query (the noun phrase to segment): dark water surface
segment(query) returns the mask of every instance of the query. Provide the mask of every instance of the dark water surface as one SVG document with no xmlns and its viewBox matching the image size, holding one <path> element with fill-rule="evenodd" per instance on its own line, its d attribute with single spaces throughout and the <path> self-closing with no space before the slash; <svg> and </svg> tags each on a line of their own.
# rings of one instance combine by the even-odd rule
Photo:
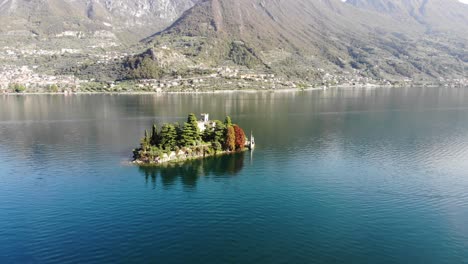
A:
<svg viewBox="0 0 468 264">
<path fill-rule="evenodd" d="M 326 263 L 468 263 L 468 90 L 460 89 L 344 89 L 298 93 L 284 93 L 175 95 L 0 96 L 0 263 Z M 258 145 L 255 152 L 193 162 L 176 168 L 143 169 L 125 164 L 143 131 L 154 122 L 183 122 L 189 112 L 209 112 L 213 118 L 222 119 L 227 113 L 247 131 L 254 130 Z"/>
</svg>

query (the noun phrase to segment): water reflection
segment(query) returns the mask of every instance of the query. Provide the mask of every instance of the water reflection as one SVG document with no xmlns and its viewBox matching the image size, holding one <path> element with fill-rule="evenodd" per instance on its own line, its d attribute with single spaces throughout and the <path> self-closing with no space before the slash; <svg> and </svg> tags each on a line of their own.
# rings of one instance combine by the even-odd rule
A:
<svg viewBox="0 0 468 264">
<path fill-rule="evenodd" d="M 245 153 L 238 153 L 235 154 L 196 160 L 186 162 L 182 164 L 170 164 L 165 166 L 151 167 L 139 167 L 139 171 L 145 176 L 146 183 L 151 185 L 154 189 L 158 184 L 158 178 L 163 187 L 167 188 L 176 185 L 180 182 L 184 188 L 193 189 L 196 187 L 198 181 L 201 177 L 226 178 L 234 176 L 240 172 L 244 168 Z"/>
</svg>

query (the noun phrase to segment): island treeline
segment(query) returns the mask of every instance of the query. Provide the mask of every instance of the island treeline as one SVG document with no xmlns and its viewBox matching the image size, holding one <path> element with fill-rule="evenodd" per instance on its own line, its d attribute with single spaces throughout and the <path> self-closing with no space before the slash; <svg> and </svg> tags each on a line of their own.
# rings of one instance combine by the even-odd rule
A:
<svg viewBox="0 0 468 264">
<path fill-rule="evenodd" d="M 172 161 L 179 161 L 233 152 L 243 151 L 247 149 L 249 143 L 243 130 L 240 126 L 233 124 L 230 117 L 226 116 L 224 122 L 217 120 L 208 120 L 208 114 L 202 114 L 203 119 L 199 121 L 193 113 L 188 115 L 187 121 L 182 125 L 175 123 L 172 124 L 166 123 L 160 127 L 156 124 L 154 124 L 151 131 L 145 130 L 144 136 L 140 142 L 140 147 L 133 151 L 134 162 L 140 164 L 159 164 Z"/>
</svg>

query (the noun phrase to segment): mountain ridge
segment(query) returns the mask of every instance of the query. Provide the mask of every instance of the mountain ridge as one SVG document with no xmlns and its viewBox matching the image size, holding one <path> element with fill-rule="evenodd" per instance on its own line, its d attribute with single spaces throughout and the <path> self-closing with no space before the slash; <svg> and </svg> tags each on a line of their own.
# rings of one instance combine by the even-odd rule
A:
<svg viewBox="0 0 468 264">
<path fill-rule="evenodd" d="M 85 31 L 89 31 L 106 30 L 118 35 L 122 33 L 130 34 L 135 37 L 142 38 L 157 30 L 161 30 L 168 26 L 182 14 L 186 10 L 193 6 L 198 0 L 137 0 L 133 1 L 121 0 L 28 0 L 3 0 L 0 4 L 0 20 L 7 26 L 1 29 L 0 31 L 6 32 L 9 30 L 27 30 L 35 32 L 44 37 L 53 36 L 63 31 L 79 29 Z"/>
<path fill-rule="evenodd" d="M 359 8 L 373 11 L 407 21 L 415 21 L 427 27 L 428 31 L 468 32 L 468 5 L 455 0 L 392 0 L 349 0 L 345 2 Z"/>
<path fill-rule="evenodd" d="M 438 78 L 446 74 L 445 68 L 450 65 L 454 77 L 463 74 L 459 66 L 460 61 L 467 62 L 464 52 L 466 44 L 462 38 L 450 36 L 450 40 L 446 42 L 427 30 L 426 26 L 414 19 L 402 22 L 397 17 L 390 15 L 382 15 L 380 11 L 358 5 L 358 1 L 346 3 L 336 0 L 311 1 L 299 0 L 292 3 L 281 1 L 268 1 L 240 0 L 235 2 L 222 0 L 205 0 L 188 10 L 171 26 L 154 37 L 155 44 L 165 39 L 178 39 L 182 36 L 189 37 L 191 42 L 208 40 L 199 48 L 200 52 L 192 57 L 214 64 L 233 59 L 229 57 L 231 42 L 240 41 L 247 47 L 256 50 L 264 65 L 269 65 L 273 68 L 282 67 L 275 61 L 279 56 L 279 50 L 289 53 L 283 62 L 287 60 L 298 60 L 297 68 L 324 67 L 334 70 L 351 70 L 355 69 L 367 71 L 370 76 L 377 78 L 415 77 L 420 78 Z M 221 50 L 219 55 L 213 52 L 208 56 L 204 56 L 210 51 Z M 386 0 L 370 0 L 366 2 L 377 2 Z M 441 58 L 441 62 L 435 62 L 434 58 Z"/>
<path fill-rule="evenodd" d="M 232 69 L 236 72 L 254 73 L 315 84 L 331 78 L 331 83 L 353 83 L 356 79 L 381 83 L 408 81 L 423 82 L 447 79 L 466 79 L 465 69 L 468 64 L 468 7 L 453 0 L 349 0 L 345 3 L 339 0 L 297 0 L 292 2 L 280 0 L 153 0 L 0 0 L 0 22 L 5 25 L 0 30 L 0 63 L 11 65 L 27 65 L 47 75 L 72 75 L 77 79 L 110 82 L 118 80 L 162 79 L 177 76 L 195 76 Z M 15 43 L 23 43 L 20 48 Z"/>
</svg>

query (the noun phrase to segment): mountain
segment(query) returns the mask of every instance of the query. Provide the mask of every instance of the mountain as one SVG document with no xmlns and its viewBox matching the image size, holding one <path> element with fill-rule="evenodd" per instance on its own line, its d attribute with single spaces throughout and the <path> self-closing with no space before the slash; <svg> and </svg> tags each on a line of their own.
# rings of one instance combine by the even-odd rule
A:
<svg viewBox="0 0 468 264">
<path fill-rule="evenodd" d="M 466 78 L 465 69 L 468 65 L 468 7 L 455 0 L 351 0 L 344 2 L 337 0 L 129 0 L 0 0 L 0 64 L 32 67 L 35 71 L 50 75 L 71 75 L 86 80 L 107 81 L 129 79 L 165 78 L 210 75 L 226 67 L 237 72 L 265 74 L 289 80 L 298 80 L 316 84 L 354 83 L 357 79 L 379 83 L 398 82 L 411 80 L 421 82 Z"/>
<path fill-rule="evenodd" d="M 121 73 L 115 69 L 114 61 L 118 60 L 139 49 L 139 40 L 165 28 L 175 21 L 185 11 L 193 6 L 198 0 L 0 0 L 0 57 L 0 79 L 5 79 L 11 82 L 24 82 L 29 79 L 23 77 L 12 79 L 11 75 L 22 76 L 29 75 L 29 72 L 23 72 L 19 67 L 26 66 L 34 69 L 35 73 L 45 74 L 49 76 L 66 75 L 74 75 L 84 79 L 89 78 L 109 81 L 119 77 Z M 89 68 L 82 71 L 82 67 Z M 37 78 L 41 80 L 46 78 Z"/>
<path fill-rule="evenodd" d="M 359 8 L 375 11 L 385 15 L 388 15 L 406 22 L 416 22 L 426 27 L 429 32 L 455 32 L 464 33 L 460 36 L 468 37 L 466 33 L 468 30 L 468 5 L 467 5 L 455 0 L 375 0 L 348 0 L 347 3 Z"/>
<path fill-rule="evenodd" d="M 367 76 L 379 79 L 396 79 L 411 78 L 418 79 L 462 76 L 468 60 L 466 36 L 450 35 L 443 29 L 462 30 L 468 25 L 464 22 L 468 16 L 465 6 L 454 0 L 398 0 L 394 1 L 378 0 L 351 0 L 348 4 L 338 0 L 300 0 L 292 1 L 270 0 L 204 0 L 187 11 L 169 28 L 155 35 L 151 40 L 157 50 L 161 45 L 167 46 L 193 60 L 204 65 L 220 65 L 232 63 L 247 67 L 267 70 L 294 76 L 314 78 L 322 70 L 340 73 L 358 71 Z M 455 27 L 443 21 L 435 22 L 438 18 L 452 18 L 463 25 Z M 429 31 L 428 27 L 436 29 L 451 37 L 434 34 L 434 30 Z"/>
<path fill-rule="evenodd" d="M 55 35 L 67 31 L 81 31 L 85 33 L 100 30 L 108 31 L 118 35 L 124 33 L 129 34 L 134 37 L 142 37 L 158 30 L 164 29 L 180 16 L 183 12 L 193 6 L 196 0 L 1 0 L 0 5 L 0 20 L 5 27 L 0 28 L 0 32 L 15 34 L 34 34 L 46 37 Z"/>
</svg>

